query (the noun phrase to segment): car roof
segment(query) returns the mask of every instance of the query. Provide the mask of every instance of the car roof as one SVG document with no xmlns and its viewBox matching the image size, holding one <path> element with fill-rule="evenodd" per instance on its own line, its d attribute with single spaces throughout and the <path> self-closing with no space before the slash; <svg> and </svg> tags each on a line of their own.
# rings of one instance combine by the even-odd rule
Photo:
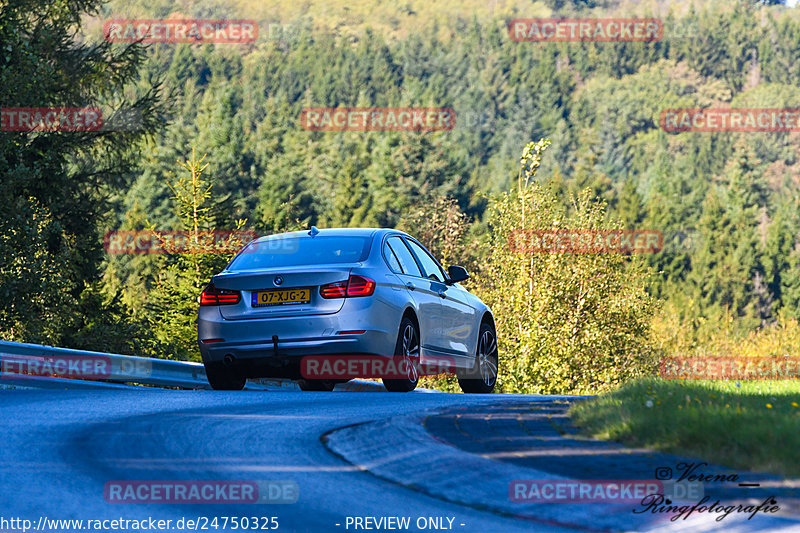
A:
<svg viewBox="0 0 800 533">
<path fill-rule="evenodd" d="M 327 228 L 323 229 L 318 229 L 318 236 L 359 236 L 370 237 L 379 234 L 396 233 L 408 235 L 401 231 L 389 228 Z M 310 238 L 309 233 L 309 229 L 304 230 L 281 233 L 260 237 L 258 241 L 279 237 L 306 237 Z"/>
</svg>

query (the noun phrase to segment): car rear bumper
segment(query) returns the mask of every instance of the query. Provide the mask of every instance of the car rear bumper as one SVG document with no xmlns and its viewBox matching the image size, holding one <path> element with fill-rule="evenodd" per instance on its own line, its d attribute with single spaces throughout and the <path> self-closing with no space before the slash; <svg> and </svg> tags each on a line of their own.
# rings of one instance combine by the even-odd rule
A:
<svg viewBox="0 0 800 533">
<path fill-rule="evenodd" d="M 222 318 L 218 307 L 201 307 L 198 319 L 198 344 L 204 363 L 217 363 L 225 361 L 226 357 L 250 376 L 280 376 L 284 373 L 277 370 L 298 367 L 301 357 L 309 355 L 331 355 L 364 354 L 391 356 L 394 352 L 399 324 L 399 318 L 395 321 L 396 312 L 390 308 L 382 309 L 380 305 L 370 305 L 365 301 L 348 301 L 340 312 L 335 314 L 236 320 Z M 219 340 L 215 342 L 203 342 L 211 339 Z M 359 334 L 350 332 L 364 330 Z"/>
</svg>

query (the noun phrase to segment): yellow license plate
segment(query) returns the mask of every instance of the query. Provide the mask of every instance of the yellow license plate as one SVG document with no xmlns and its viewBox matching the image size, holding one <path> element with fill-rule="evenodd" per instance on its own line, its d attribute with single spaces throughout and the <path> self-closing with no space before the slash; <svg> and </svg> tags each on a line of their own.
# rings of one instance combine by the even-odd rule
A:
<svg viewBox="0 0 800 533">
<path fill-rule="evenodd" d="M 252 307 L 272 306 L 287 304 L 299 304 L 310 303 L 311 288 L 296 288 L 294 289 L 268 290 L 264 291 L 256 291 L 252 293 Z"/>
</svg>

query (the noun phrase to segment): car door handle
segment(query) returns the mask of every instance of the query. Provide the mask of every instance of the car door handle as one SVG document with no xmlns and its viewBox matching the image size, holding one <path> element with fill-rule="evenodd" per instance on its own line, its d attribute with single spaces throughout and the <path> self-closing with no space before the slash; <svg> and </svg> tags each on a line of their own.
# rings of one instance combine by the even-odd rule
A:
<svg viewBox="0 0 800 533">
<path fill-rule="evenodd" d="M 412 291 L 415 290 L 415 286 L 410 282 L 407 282 L 406 284 L 406 288 Z"/>
<path fill-rule="evenodd" d="M 444 291 L 443 289 L 438 291 L 438 295 L 442 298 L 446 298 L 445 293 L 445 289 Z"/>
</svg>

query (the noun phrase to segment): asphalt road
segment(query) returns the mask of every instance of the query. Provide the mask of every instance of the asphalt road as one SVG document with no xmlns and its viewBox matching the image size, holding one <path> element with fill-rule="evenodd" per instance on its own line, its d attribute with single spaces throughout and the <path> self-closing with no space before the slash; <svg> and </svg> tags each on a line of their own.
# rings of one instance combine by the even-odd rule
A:
<svg viewBox="0 0 800 533">
<path fill-rule="evenodd" d="M 15 518 L 29 520 L 31 529 L 54 519 L 107 520 L 118 519 L 195 520 L 199 517 L 277 517 L 278 531 L 328 532 L 380 530 L 375 522 L 361 521 L 362 528 L 355 529 L 355 517 L 410 517 L 409 531 L 449 530 L 466 532 L 575 531 L 500 515 L 443 501 L 379 478 L 352 466 L 330 452 L 320 440 L 322 435 L 336 428 L 389 417 L 455 407 L 495 404 L 522 398 L 497 395 L 353 393 L 180 391 L 141 388 L 113 390 L 0 390 L 0 531 L 21 531 L 22 522 L 4 522 Z M 108 503 L 103 495 L 106 483 L 131 480 L 195 480 L 296 481 L 299 493 L 296 503 L 259 505 L 219 504 Z M 258 531 L 266 524 L 274 531 L 274 522 L 259 521 Z M 44 528 L 51 532 L 75 528 Z M 217 531 L 209 521 L 206 531 Z"/>
<path fill-rule="evenodd" d="M 232 392 L 182 391 L 120 386 L 79 390 L 37 389 L 0 391 L 0 531 L 272 531 L 307 532 L 398 531 L 514 532 L 549 531 L 653 531 L 674 533 L 688 531 L 799 531 L 797 484 L 748 474 L 747 481 L 760 480 L 784 509 L 779 516 L 750 519 L 740 512 L 720 523 L 709 513 L 693 516 L 690 521 L 670 521 L 663 515 L 633 517 L 630 504 L 510 503 L 508 479 L 551 479 L 648 479 L 655 465 L 674 464 L 679 458 L 624 449 L 614 444 L 574 440 L 557 397 L 410 393 L 255 391 Z M 275 492 L 281 503 L 219 503 L 214 496 L 203 503 L 140 501 L 115 502 L 110 487 L 128 487 L 132 496 L 138 486 L 133 482 L 146 482 L 147 486 L 223 484 L 228 487 L 257 483 L 262 495 L 274 498 L 266 488 L 288 487 L 289 493 Z M 52 520 L 83 520 L 80 529 L 74 524 L 52 524 Z M 114 519 L 146 521 L 144 525 L 113 523 Z M 406 518 L 408 523 L 388 521 L 390 517 Z"/>
</svg>

